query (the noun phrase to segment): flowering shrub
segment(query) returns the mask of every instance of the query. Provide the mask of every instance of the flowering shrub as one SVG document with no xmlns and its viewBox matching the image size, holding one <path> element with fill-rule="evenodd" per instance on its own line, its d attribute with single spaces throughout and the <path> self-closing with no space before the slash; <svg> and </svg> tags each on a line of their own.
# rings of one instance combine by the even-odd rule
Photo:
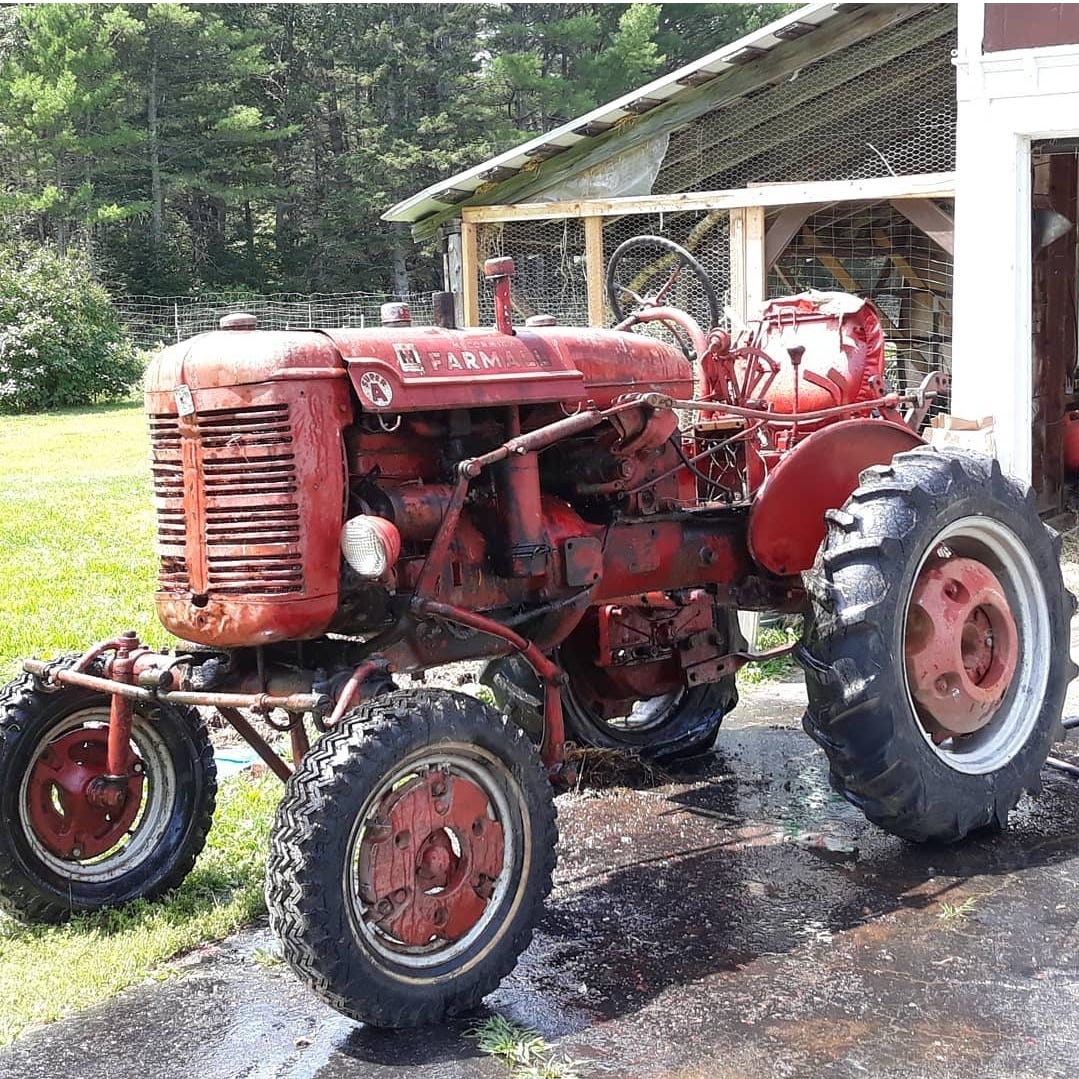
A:
<svg viewBox="0 0 1079 1079">
<path fill-rule="evenodd" d="M 124 396 L 141 375 L 141 365 L 104 288 L 95 281 L 85 260 L 78 256 L 64 256 L 43 248 L 30 252 L 11 250 L 0 252 L 0 412 L 38 411 L 100 402 Z"/>
</svg>

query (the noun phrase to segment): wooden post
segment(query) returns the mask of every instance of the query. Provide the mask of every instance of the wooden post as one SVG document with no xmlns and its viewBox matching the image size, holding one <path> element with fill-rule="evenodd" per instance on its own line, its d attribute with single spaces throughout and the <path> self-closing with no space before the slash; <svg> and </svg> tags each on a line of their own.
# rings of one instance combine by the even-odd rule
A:
<svg viewBox="0 0 1079 1079">
<path fill-rule="evenodd" d="M 730 209 L 729 235 L 730 305 L 737 318 L 745 322 L 747 315 L 746 248 L 746 219 L 745 208 L 738 207 Z"/>
<path fill-rule="evenodd" d="M 604 284 L 604 264 L 603 219 L 597 215 L 584 218 L 585 250 L 585 262 L 587 285 L 588 316 L 589 326 L 602 327 L 606 324 L 606 306 Z"/>
<path fill-rule="evenodd" d="M 765 244 L 765 213 L 763 205 L 730 210 L 730 273 L 731 307 L 741 320 L 746 321 L 758 311 L 765 297 L 766 285 Z"/>
<path fill-rule="evenodd" d="M 474 221 L 463 220 L 461 231 L 462 303 L 465 327 L 476 327 L 479 323 L 479 303 L 478 226 Z"/>
<path fill-rule="evenodd" d="M 765 210 L 763 206 L 756 206 L 745 209 L 745 263 L 746 317 L 755 316 L 762 306 L 767 294 L 767 267 L 765 248 Z"/>
</svg>

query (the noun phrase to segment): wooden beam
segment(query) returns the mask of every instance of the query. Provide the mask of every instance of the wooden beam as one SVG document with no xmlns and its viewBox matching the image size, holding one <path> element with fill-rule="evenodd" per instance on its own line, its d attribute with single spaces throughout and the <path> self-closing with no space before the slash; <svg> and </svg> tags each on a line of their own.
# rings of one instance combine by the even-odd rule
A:
<svg viewBox="0 0 1079 1079">
<path fill-rule="evenodd" d="M 953 218 L 929 199 L 894 199 L 890 200 L 895 209 L 949 255 L 954 255 L 954 223 Z"/>
<path fill-rule="evenodd" d="M 789 205 L 783 209 L 766 231 L 764 257 L 766 271 L 771 270 L 793 239 L 803 227 L 810 216 L 823 206 L 819 203 Z"/>
<path fill-rule="evenodd" d="M 886 252 L 893 264 L 910 286 L 922 291 L 934 292 L 915 270 L 905 256 L 896 251 L 890 239 L 886 233 L 876 230 L 873 234 L 874 244 Z"/>
<path fill-rule="evenodd" d="M 756 315 L 765 299 L 767 282 L 767 267 L 765 253 L 765 208 L 761 206 L 744 208 L 745 220 L 745 293 L 747 318 Z"/>
<path fill-rule="evenodd" d="M 689 92 L 598 139 L 588 139 L 558 155 L 539 169 L 520 173 L 498 186 L 498 196 L 505 202 L 529 198 L 569 177 L 594 167 L 631 145 L 684 125 L 706 113 L 736 102 L 748 92 L 770 82 L 785 78 L 809 64 L 876 35 L 889 26 L 923 12 L 928 5 L 920 4 L 869 5 L 838 30 L 829 29 L 823 36 L 811 34 L 768 51 L 767 55 L 750 64 L 724 75 L 718 85 L 715 81 Z M 450 206 L 412 225 L 415 239 L 424 239 L 431 235 L 443 221 L 458 214 L 459 206 Z M 474 208 L 489 196 L 474 194 L 468 202 Z"/>
<path fill-rule="evenodd" d="M 823 243 L 812 229 L 804 227 L 801 234 L 803 241 L 813 250 L 814 256 L 843 288 L 849 292 L 856 293 L 862 290 L 856 281 L 837 258 L 829 252 L 823 249 Z"/>
<path fill-rule="evenodd" d="M 858 180 L 769 183 L 751 187 L 702 192 L 603 199 L 582 199 L 551 202 L 462 208 L 462 221 L 472 223 L 485 223 L 522 220 L 536 220 L 726 209 L 755 206 L 777 206 L 856 201 L 885 201 L 893 199 L 955 197 L 955 172 L 945 172 L 902 176 L 889 176 Z"/>
<path fill-rule="evenodd" d="M 585 248 L 585 261 L 589 325 L 602 328 L 606 322 L 606 305 L 604 285 L 604 263 L 603 218 L 598 216 L 591 216 L 584 219 Z"/>
<path fill-rule="evenodd" d="M 729 220 L 729 263 L 730 305 L 739 319 L 745 324 L 748 314 L 748 287 L 746 277 L 746 210 L 742 207 L 730 209 Z"/>
<path fill-rule="evenodd" d="M 462 303 L 465 327 L 474 327 L 479 325 L 479 302 L 478 227 L 476 223 L 469 221 L 462 221 L 461 236 L 462 291 Z"/>
</svg>

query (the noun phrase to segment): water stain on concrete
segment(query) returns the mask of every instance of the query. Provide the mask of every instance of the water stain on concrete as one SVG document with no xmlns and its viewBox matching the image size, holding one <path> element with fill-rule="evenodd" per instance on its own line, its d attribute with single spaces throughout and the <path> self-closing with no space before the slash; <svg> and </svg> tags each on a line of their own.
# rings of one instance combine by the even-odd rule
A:
<svg viewBox="0 0 1079 1079">
<path fill-rule="evenodd" d="M 824 760 L 795 727 L 797 711 L 780 690 L 772 701 L 760 694 L 723 734 L 717 754 L 648 785 L 583 790 L 560 798 L 561 850 L 555 890 L 531 948 L 485 1007 L 539 1030 L 588 1075 L 688 1079 L 744 1076 L 1045 1077 L 1074 1076 L 1079 1019 L 1079 785 L 1049 773 L 1041 796 L 1023 802 L 1005 835 L 978 836 L 955 848 L 914 847 L 883 834 L 828 789 Z M 256 927 L 178 967 L 175 977 L 132 989 L 97 1008 L 28 1035 L 0 1054 L 0 1078 L 156 1079 L 360 1079 L 490 1077 L 509 1075 L 502 1065 L 479 1054 L 467 1032 L 475 1018 L 424 1031 L 385 1032 L 351 1023 L 320 1003 L 282 966 L 255 961 L 274 945 L 265 929 Z"/>
</svg>

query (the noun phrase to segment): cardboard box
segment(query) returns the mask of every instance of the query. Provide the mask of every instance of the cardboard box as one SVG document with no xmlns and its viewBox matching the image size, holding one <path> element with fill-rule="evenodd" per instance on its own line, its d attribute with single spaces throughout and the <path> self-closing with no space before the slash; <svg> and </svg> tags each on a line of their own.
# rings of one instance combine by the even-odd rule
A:
<svg viewBox="0 0 1079 1079">
<path fill-rule="evenodd" d="M 951 415 L 937 415 L 932 418 L 927 432 L 928 444 L 939 447 L 954 446 L 995 456 L 995 444 L 993 432 L 993 416 L 988 416 L 978 420 L 971 420 Z"/>
</svg>

